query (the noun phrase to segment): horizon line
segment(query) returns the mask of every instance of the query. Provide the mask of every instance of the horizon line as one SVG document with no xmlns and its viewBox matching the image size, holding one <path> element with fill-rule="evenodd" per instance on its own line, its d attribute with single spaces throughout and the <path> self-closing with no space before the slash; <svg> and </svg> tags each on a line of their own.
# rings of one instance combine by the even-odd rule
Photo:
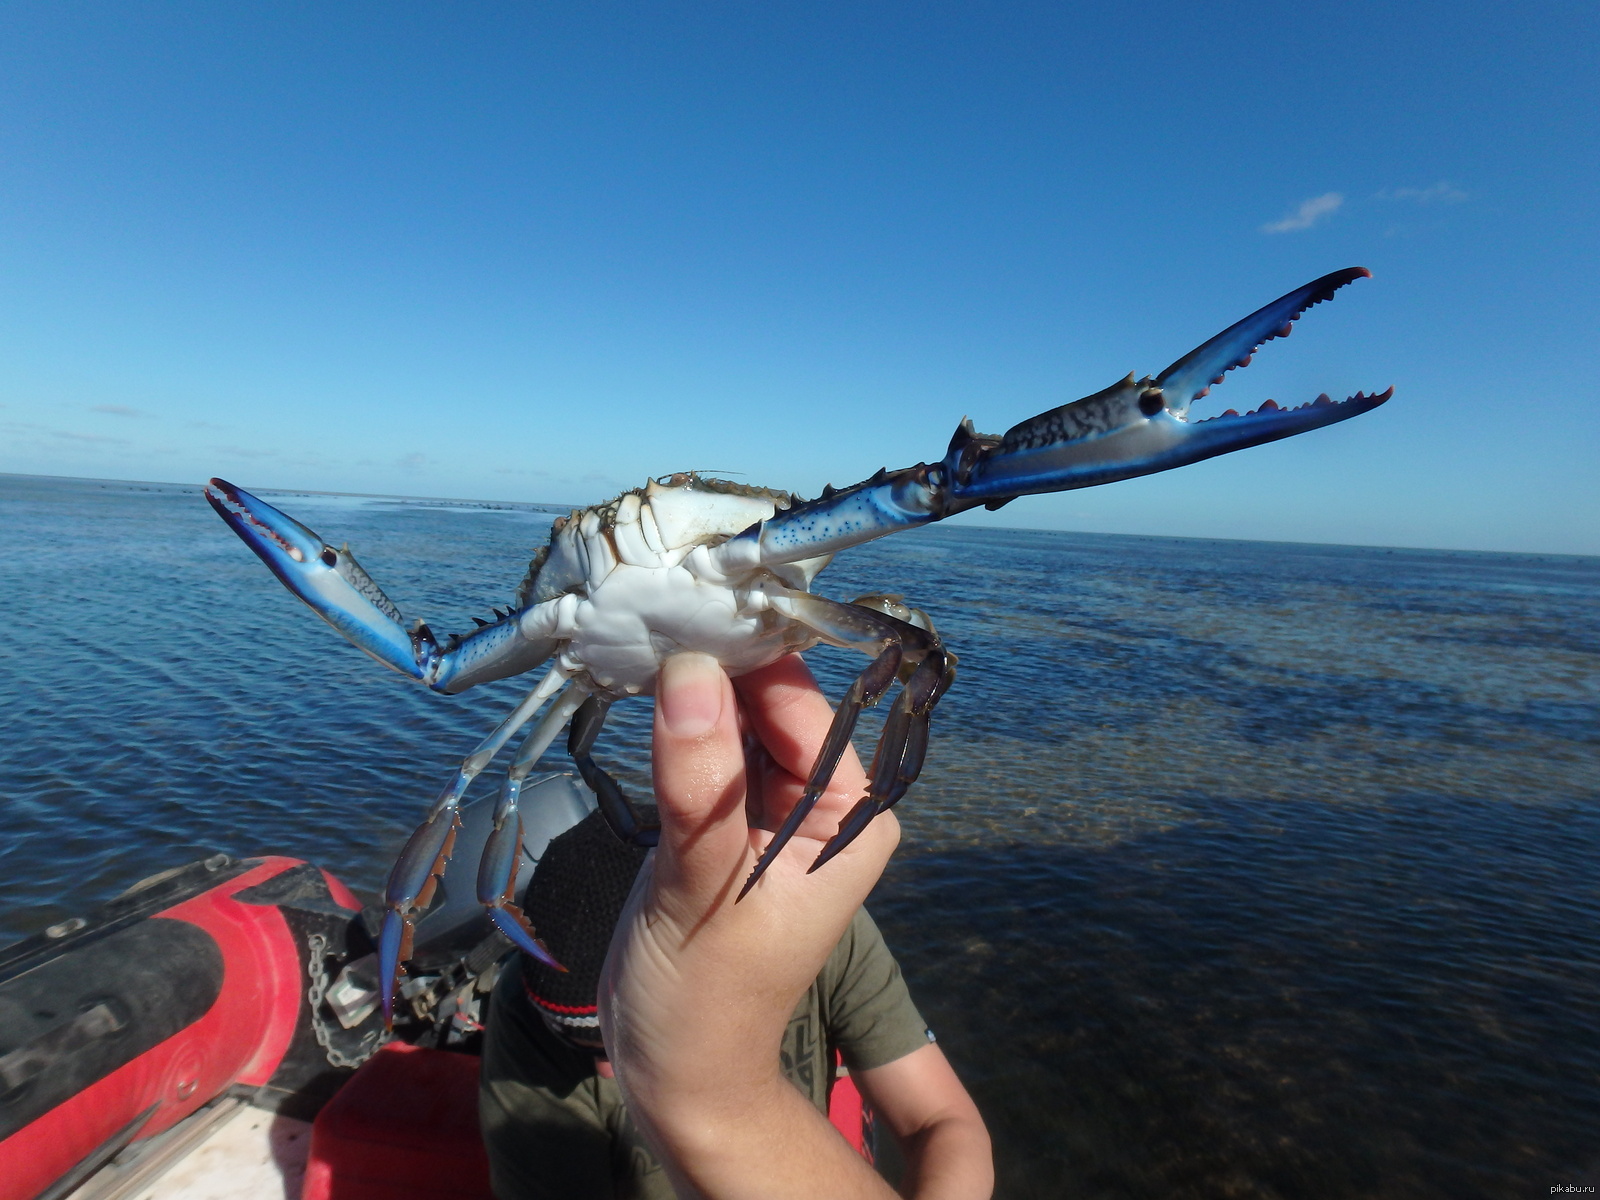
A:
<svg viewBox="0 0 1600 1200">
<path fill-rule="evenodd" d="M 1434 554 L 1474 554 L 1545 558 L 1600 559 L 1600 554 L 1564 551 L 1498 550 L 1320 541 L 1298 541 L 1218 536 L 1107 532 L 1087 529 L 1067 529 L 1032 526 L 986 526 L 1000 531 L 1035 533 L 1060 533 L 1084 536 L 1177 541 L 1250 543 L 1264 545 L 1325 547 L 1370 550 L 1398 550 Z M 523 509 L 559 515 L 595 506 L 533 501 L 497 500 L 462 497 L 428 496 L 399 493 L 359 493 L 306 488 L 257 487 L 257 491 L 276 494 L 445 503 L 480 507 L 513 505 Z M 159 487 L 204 490 L 204 483 L 55 475 L 17 472 L 0 472 L 0 478 L 34 479 L 92 483 L 138 484 Z"/>
</svg>

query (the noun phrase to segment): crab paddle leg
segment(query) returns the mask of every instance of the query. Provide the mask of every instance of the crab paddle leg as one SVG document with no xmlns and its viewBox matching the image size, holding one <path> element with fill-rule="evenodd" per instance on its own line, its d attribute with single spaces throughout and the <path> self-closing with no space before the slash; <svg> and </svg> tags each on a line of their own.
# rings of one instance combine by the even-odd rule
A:
<svg viewBox="0 0 1600 1200">
<path fill-rule="evenodd" d="M 567 721 L 585 700 L 586 693 L 577 684 L 570 684 L 521 744 L 506 775 L 496 809 L 493 826 L 485 844 L 477 878 L 477 897 L 491 920 L 518 948 L 555 970 L 566 971 L 542 942 L 515 901 L 514 887 L 522 843 L 522 824 L 518 809 L 519 794 L 527 775 Z"/>
<path fill-rule="evenodd" d="M 875 705 L 894 682 L 903 658 L 903 629 L 921 632 L 870 610 L 787 589 L 770 597 L 775 610 L 813 628 L 828 642 L 874 655 L 874 661 L 857 677 L 839 705 L 802 796 L 760 856 L 737 899 L 743 899 L 805 820 L 831 781 L 863 708 Z"/>
<path fill-rule="evenodd" d="M 393 1001 L 402 962 L 410 956 L 415 917 L 431 902 L 438 881 L 450 856 L 459 822 L 459 803 L 468 785 L 487 765 L 511 737 L 569 680 L 567 674 L 554 667 L 513 711 L 462 762 L 454 778 L 439 795 L 426 818 L 408 840 L 389 875 L 385 890 L 385 915 L 379 939 L 380 985 L 385 1026 L 392 1026 Z"/>
</svg>

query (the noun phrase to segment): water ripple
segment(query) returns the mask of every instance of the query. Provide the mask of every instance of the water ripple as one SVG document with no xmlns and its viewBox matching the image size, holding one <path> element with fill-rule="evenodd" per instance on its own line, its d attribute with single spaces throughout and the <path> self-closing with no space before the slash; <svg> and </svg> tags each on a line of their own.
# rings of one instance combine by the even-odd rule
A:
<svg viewBox="0 0 1600 1200">
<path fill-rule="evenodd" d="M 997 1138 L 1001 1197 L 1515 1197 L 1569 1179 L 1600 1159 L 1600 882 L 1600 560 L 1112 537 L 957 527 L 923 530 L 848 552 L 819 581 L 836 598 L 889 589 L 928 609 L 961 659 L 958 683 L 938 711 L 927 770 L 902 807 L 904 844 L 872 903 L 946 1049 L 969 1080 Z M 516 680 L 440 698 L 383 671 L 294 603 L 191 489 L 0 476 L 0 586 L 12 625 L 0 687 L 7 838 L 0 846 L 0 934 L 21 935 L 115 893 L 136 877 L 214 851 L 291 853 L 318 861 L 369 892 L 453 765 L 522 693 Z M 526 508 L 441 506 L 301 495 L 281 502 L 334 540 L 347 540 L 406 613 L 449 631 L 509 599 L 551 517 Z M 647 789 L 650 706 L 618 705 L 599 750 L 631 790 Z M 812 664 L 834 696 L 842 692 L 861 660 L 819 651 Z"/>
</svg>

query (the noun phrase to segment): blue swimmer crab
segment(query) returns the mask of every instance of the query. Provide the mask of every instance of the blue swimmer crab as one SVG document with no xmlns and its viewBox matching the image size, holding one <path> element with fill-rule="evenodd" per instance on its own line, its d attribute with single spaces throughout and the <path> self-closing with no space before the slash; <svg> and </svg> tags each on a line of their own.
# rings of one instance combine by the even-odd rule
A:
<svg viewBox="0 0 1600 1200">
<path fill-rule="evenodd" d="M 1189 407 L 1270 339 L 1287 336 L 1299 315 L 1369 271 L 1354 267 L 1330 274 L 1287 294 L 1202 344 L 1153 378 L 1127 378 L 1097 393 L 1025 420 L 1000 437 L 979 434 L 964 418 L 941 460 L 877 475 L 814 500 L 685 473 L 667 476 L 554 522 L 549 544 L 537 552 L 511 606 L 468 634 L 439 641 L 423 622 L 407 628 L 398 609 L 346 548 L 336 549 L 304 525 L 236 486 L 214 478 L 205 492 L 214 509 L 289 589 L 356 646 L 400 673 L 448 695 L 550 664 L 535 688 L 465 759 L 407 843 L 388 877 L 379 958 L 383 1011 L 388 1020 L 416 917 L 428 906 L 453 846 L 460 802 L 469 783 L 548 701 L 555 700 L 516 751 L 502 787 L 477 879 L 478 898 L 494 923 L 523 951 L 560 968 L 512 899 L 521 835 L 518 793 L 535 762 L 570 719 L 568 750 L 618 837 L 652 845 L 656 834 L 590 753 L 614 700 L 651 693 L 662 660 L 680 650 L 706 651 L 735 676 L 822 643 L 859 651 L 873 658 L 840 703 L 801 800 L 756 862 L 740 896 L 754 886 L 828 786 L 860 713 L 900 683 L 869 770 L 869 787 L 810 869 L 821 866 L 906 793 L 924 763 L 931 710 L 954 680 L 955 661 L 924 614 L 885 594 L 842 603 L 811 593 L 811 584 L 836 551 L 979 506 L 996 509 L 1017 496 L 1093 486 L 1169 469 L 1339 422 L 1382 405 L 1394 390 L 1284 409 L 1269 399 L 1253 412 L 1189 421 Z"/>
</svg>

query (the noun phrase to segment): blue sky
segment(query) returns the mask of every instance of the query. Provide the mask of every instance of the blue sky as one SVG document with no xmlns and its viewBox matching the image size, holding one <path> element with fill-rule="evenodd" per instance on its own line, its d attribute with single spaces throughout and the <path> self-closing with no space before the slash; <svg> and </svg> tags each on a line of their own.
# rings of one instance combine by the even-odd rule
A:
<svg viewBox="0 0 1600 1200">
<path fill-rule="evenodd" d="M 1025 500 L 977 521 L 1044 528 L 1600 554 L 1596 435 L 1600 17 L 1592 4 L 583 4 L 38 4 L 0 10 L 0 471 L 185 481 L 220 474 L 248 486 L 588 503 L 673 469 L 700 469 L 806 493 L 939 455 L 962 415 L 990 433 L 1124 376 L 1155 372 L 1213 332 L 1302 281 L 1350 264 L 1374 270 L 1214 393 L 1199 414 L 1397 386 L 1389 406 L 1337 427 L 1144 480 Z"/>
</svg>

